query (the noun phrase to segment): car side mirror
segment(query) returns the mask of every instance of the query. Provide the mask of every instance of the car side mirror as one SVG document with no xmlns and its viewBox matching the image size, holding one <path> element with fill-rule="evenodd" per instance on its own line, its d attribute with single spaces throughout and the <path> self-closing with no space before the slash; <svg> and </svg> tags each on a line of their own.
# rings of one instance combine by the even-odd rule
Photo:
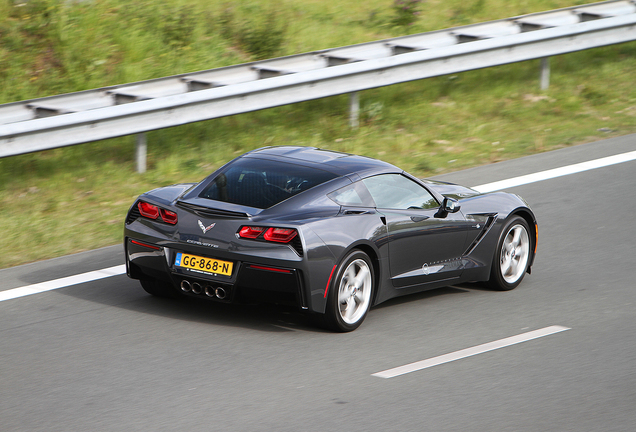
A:
<svg viewBox="0 0 636 432">
<path fill-rule="evenodd" d="M 455 213 L 459 211 L 461 207 L 457 199 L 445 197 L 439 210 L 435 216 L 440 218 L 444 218 L 450 213 Z"/>
<path fill-rule="evenodd" d="M 459 211 L 461 206 L 460 206 L 459 202 L 455 199 L 447 197 L 445 197 L 443 201 L 442 207 L 443 207 L 445 212 L 451 213 L 455 213 Z"/>
</svg>

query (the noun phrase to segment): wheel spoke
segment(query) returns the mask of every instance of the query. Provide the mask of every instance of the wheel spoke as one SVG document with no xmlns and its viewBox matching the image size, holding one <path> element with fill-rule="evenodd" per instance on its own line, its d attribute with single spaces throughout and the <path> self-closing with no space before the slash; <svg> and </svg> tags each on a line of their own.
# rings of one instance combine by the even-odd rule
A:
<svg viewBox="0 0 636 432">
<path fill-rule="evenodd" d="M 511 259 L 509 265 L 509 272 L 508 274 L 512 275 L 516 275 L 518 270 L 517 270 L 519 262 L 515 259 Z"/>
<path fill-rule="evenodd" d="M 355 294 L 353 297 L 353 298 L 355 301 L 356 305 L 359 305 L 363 303 L 364 301 L 364 294 L 362 290 L 360 288 Z"/>
<path fill-rule="evenodd" d="M 361 267 L 359 272 L 357 274 L 352 284 L 359 289 L 361 289 L 363 285 L 364 281 L 369 274 L 369 268 L 365 266 L 366 267 Z"/>
<path fill-rule="evenodd" d="M 510 253 L 514 248 L 514 244 L 513 246 L 512 240 L 508 240 L 508 237 L 504 243 L 504 246 L 505 252 Z"/>
<path fill-rule="evenodd" d="M 347 301 L 347 305 L 345 310 L 344 317 L 345 319 L 350 320 L 355 312 L 356 308 L 356 305 L 354 300 L 350 297 Z"/>
<path fill-rule="evenodd" d="M 519 244 L 520 239 L 522 230 L 519 226 L 514 229 L 512 242 L 511 242 L 514 247 L 517 247 Z"/>
<path fill-rule="evenodd" d="M 339 302 L 339 303 L 343 304 L 347 303 L 347 302 L 350 297 L 350 289 L 347 287 L 345 287 L 340 289 L 338 298 Z"/>
<path fill-rule="evenodd" d="M 347 272 L 344 279 L 351 285 L 355 279 L 356 275 L 354 266 L 350 266 L 347 270 Z"/>
<path fill-rule="evenodd" d="M 512 265 L 512 259 L 509 257 L 511 256 L 505 256 L 501 265 L 502 273 L 504 276 L 508 275 Z"/>
<path fill-rule="evenodd" d="M 524 247 L 523 243 L 522 245 L 519 246 L 516 251 L 516 255 L 519 259 L 520 260 L 524 259 L 528 254 L 529 250 L 529 247 Z"/>
</svg>

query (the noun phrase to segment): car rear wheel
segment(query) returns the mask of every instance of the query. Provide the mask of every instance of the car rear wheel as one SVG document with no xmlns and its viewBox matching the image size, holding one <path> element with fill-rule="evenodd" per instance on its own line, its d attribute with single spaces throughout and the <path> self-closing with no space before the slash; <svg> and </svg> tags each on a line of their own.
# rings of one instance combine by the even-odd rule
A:
<svg viewBox="0 0 636 432">
<path fill-rule="evenodd" d="M 359 250 L 354 250 L 344 259 L 337 269 L 336 275 L 329 289 L 329 295 L 325 317 L 327 325 L 335 331 L 346 332 L 354 330 L 362 324 L 370 308 L 375 282 L 373 266 L 368 255 Z"/>
<path fill-rule="evenodd" d="M 140 282 L 143 289 L 148 293 L 154 296 L 166 298 L 179 298 L 179 292 L 169 283 L 161 281 L 154 279 L 141 279 Z"/>
<path fill-rule="evenodd" d="M 502 235 L 498 243 L 491 269 L 490 279 L 488 285 L 492 288 L 498 290 L 511 290 L 515 288 L 519 285 L 526 273 L 529 265 L 532 251 L 532 242 L 527 222 L 523 218 L 516 216 L 507 223 L 502 231 Z"/>
</svg>

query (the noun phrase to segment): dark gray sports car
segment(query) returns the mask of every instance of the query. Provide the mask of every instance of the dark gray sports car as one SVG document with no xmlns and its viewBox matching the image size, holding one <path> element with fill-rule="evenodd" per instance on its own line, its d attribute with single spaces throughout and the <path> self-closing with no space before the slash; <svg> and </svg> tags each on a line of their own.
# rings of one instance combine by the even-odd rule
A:
<svg viewBox="0 0 636 432">
<path fill-rule="evenodd" d="M 496 290 L 509 290 L 516 287 L 530 270 L 535 256 L 538 232 L 535 216 L 523 199 L 516 195 L 502 192 L 486 194 L 461 186 L 418 179 L 390 164 L 369 158 L 313 148 L 284 146 L 262 148 L 242 155 L 222 167 L 198 184 L 180 184 L 159 188 L 141 195 L 132 206 L 125 221 L 125 250 L 128 277 L 140 280 L 142 287 L 151 294 L 164 297 L 191 296 L 223 302 L 245 302 L 264 301 L 296 304 L 299 309 L 320 315 L 328 327 L 338 331 L 352 331 L 362 323 L 370 307 L 393 297 L 463 282 L 483 281 Z"/>
</svg>

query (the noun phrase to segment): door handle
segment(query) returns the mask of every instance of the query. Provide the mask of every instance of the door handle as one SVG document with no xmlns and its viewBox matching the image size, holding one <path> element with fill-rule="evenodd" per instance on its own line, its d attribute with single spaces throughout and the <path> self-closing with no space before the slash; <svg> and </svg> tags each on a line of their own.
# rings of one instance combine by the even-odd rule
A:
<svg viewBox="0 0 636 432">
<path fill-rule="evenodd" d="M 429 216 L 411 216 L 410 219 L 414 222 L 420 222 L 426 220 L 430 218 Z"/>
</svg>

